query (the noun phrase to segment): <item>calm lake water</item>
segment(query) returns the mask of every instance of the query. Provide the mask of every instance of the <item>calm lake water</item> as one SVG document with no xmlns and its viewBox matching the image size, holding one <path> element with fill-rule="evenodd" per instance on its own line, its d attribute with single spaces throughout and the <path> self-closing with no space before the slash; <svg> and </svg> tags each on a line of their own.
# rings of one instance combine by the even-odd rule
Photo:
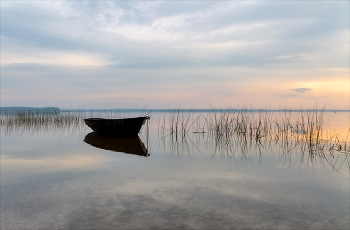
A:
<svg viewBox="0 0 350 230">
<path fill-rule="evenodd" d="M 343 151 L 325 151 L 325 155 L 314 155 L 302 151 L 292 143 L 287 146 L 274 138 L 272 141 L 245 143 L 235 140 L 228 142 L 217 140 L 208 133 L 202 133 L 203 121 L 194 120 L 199 114 L 193 113 L 189 123 L 193 124 L 186 137 L 175 138 L 162 128 L 168 127 L 169 120 L 164 113 L 153 113 L 149 122 L 148 127 L 144 126 L 138 138 L 123 140 L 116 138 L 105 138 L 93 133 L 91 129 L 83 124 L 76 127 L 38 128 L 19 128 L 15 130 L 6 130 L 3 126 L 1 132 L 1 229 L 349 229 L 349 154 Z M 325 133 L 331 134 L 338 133 L 340 141 L 344 140 L 349 129 L 349 112 L 336 113 L 326 112 L 324 116 Z M 129 114 L 133 117 L 141 114 Z"/>
</svg>

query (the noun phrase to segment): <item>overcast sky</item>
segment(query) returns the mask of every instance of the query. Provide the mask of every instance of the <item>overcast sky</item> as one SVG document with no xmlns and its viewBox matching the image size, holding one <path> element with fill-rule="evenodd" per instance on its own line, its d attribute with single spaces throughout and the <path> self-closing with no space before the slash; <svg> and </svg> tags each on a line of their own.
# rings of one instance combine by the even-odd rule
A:
<svg viewBox="0 0 350 230">
<path fill-rule="evenodd" d="M 310 107 L 316 104 L 331 109 L 348 109 L 350 85 L 349 74 L 349 1 L 5 1 L 1 0 L 1 106 L 56 106 L 62 108 L 141 108 L 187 108 L 223 108 L 241 106 L 257 108 L 300 107 Z"/>
</svg>

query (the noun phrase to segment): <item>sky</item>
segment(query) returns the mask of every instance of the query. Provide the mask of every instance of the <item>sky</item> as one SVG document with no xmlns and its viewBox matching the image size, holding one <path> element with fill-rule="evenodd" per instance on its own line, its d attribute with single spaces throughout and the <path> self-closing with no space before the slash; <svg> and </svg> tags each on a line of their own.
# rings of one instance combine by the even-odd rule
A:
<svg viewBox="0 0 350 230">
<path fill-rule="evenodd" d="M 308 108 L 316 106 L 328 109 L 350 109 L 349 38 L 349 1 L 78 1 L 1 1 L 1 106 L 31 106 L 35 107 L 54 106 L 62 108 L 98 109 L 129 108 L 183 108 L 189 109 L 242 107 L 253 108 Z"/>
</svg>

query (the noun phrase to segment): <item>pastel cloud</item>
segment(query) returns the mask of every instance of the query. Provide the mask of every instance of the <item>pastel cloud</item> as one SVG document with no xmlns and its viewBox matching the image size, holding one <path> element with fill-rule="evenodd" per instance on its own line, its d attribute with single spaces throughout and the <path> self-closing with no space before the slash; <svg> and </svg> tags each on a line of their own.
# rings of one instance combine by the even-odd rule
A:
<svg viewBox="0 0 350 230">
<path fill-rule="evenodd" d="M 308 91 L 311 91 L 311 88 L 297 88 L 293 89 L 290 90 L 300 93 L 304 93 Z"/>
</svg>

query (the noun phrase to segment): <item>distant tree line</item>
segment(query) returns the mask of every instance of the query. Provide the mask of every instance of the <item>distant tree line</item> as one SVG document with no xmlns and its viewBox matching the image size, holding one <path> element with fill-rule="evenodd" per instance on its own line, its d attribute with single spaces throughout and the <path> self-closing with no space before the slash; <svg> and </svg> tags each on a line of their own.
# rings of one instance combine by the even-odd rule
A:
<svg viewBox="0 0 350 230">
<path fill-rule="evenodd" d="M 35 107 L 0 107 L 0 114 L 8 114 L 27 113 L 43 113 L 56 114 L 60 113 L 60 109 L 56 107 L 41 107 L 43 108 Z"/>
</svg>

